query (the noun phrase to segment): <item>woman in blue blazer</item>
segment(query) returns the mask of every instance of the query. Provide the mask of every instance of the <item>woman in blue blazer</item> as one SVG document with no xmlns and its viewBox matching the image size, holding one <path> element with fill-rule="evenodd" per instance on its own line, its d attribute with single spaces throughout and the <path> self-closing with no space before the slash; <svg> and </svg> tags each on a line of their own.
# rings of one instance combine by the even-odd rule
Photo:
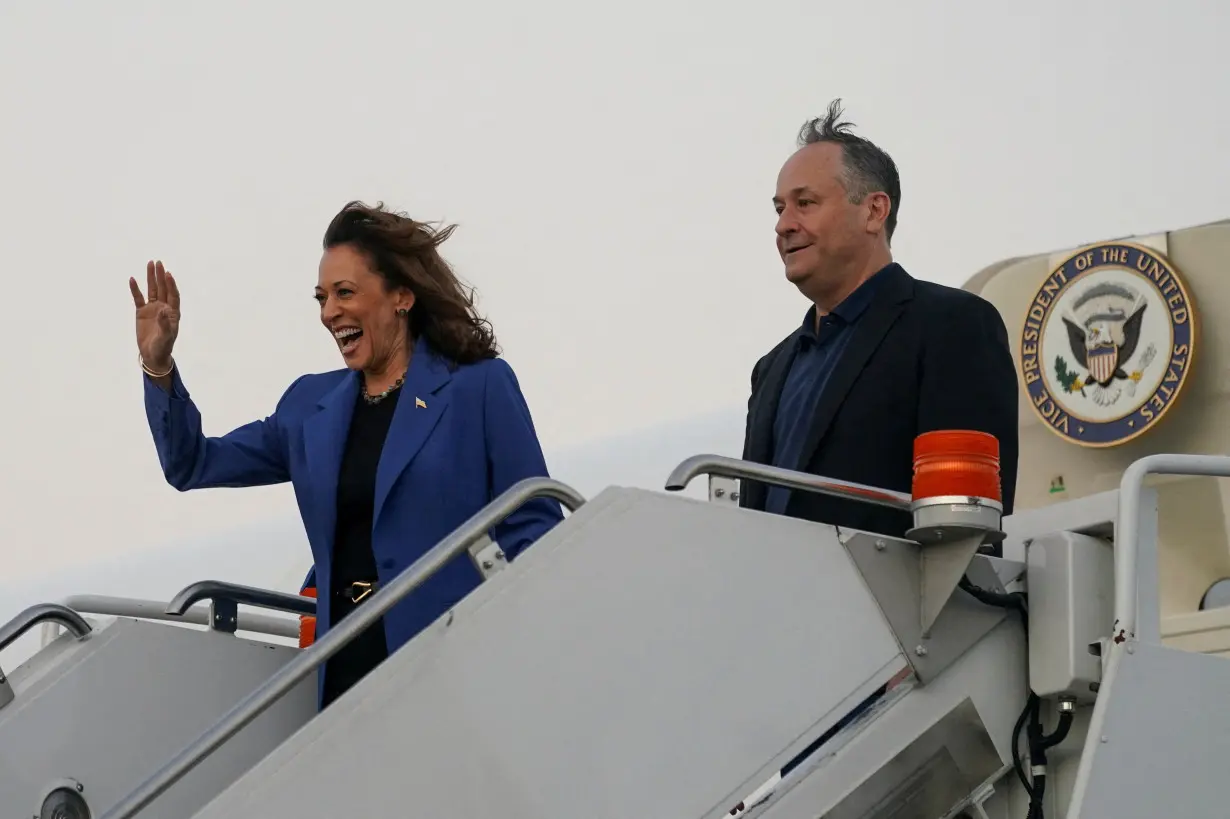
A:
<svg viewBox="0 0 1230 819">
<path fill-rule="evenodd" d="M 322 323 L 336 340 L 346 368 L 301 376 L 288 387 L 272 414 L 219 437 L 209 437 L 172 356 L 180 319 L 180 295 L 174 278 L 159 261 L 147 264 L 147 294 L 130 278 L 148 421 L 166 480 L 178 490 L 292 483 L 314 559 L 313 578 L 318 591 L 317 634 L 322 634 L 500 493 L 523 478 L 549 475 L 530 414 L 512 369 L 500 357 L 490 325 L 476 314 L 472 298 L 437 251 L 453 227 L 437 231 L 398 213 L 352 201 L 328 225 L 315 293 Z M 455 605 L 481 581 L 478 572 L 463 553 L 327 663 L 318 681 L 322 709 L 391 653 Z M 558 502 L 538 498 L 511 515 L 491 533 L 510 560 L 563 519 Z"/>
</svg>

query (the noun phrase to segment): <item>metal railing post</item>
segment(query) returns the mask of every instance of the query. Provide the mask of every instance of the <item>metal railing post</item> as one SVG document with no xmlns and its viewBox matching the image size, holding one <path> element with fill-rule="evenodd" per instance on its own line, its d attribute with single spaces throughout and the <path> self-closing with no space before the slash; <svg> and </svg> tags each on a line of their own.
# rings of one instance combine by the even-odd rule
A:
<svg viewBox="0 0 1230 819">
<path fill-rule="evenodd" d="M 912 498 L 909 494 L 741 460 L 712 454 L 700 454 L 688 458 L 675 467 L 664 484 L 667 491 L 681 491 L 695 478 L 704 475 L 753 480 L 784 487 L 858 501 L 904 511 L 910 511 Z"/>
<path fill-rule="evenodd" d="M 79 639 L 87 637 L 92 631 L 90 625 L 75 611 L 65 606 L 54 603 L 45 603 L 32 606 L 21 612 L 0 628 L 0 650 L 4 649 L 35 626 L 44 623 L 55 623 L 63 627 Z"/>
<path fill-rule="evenodd" d="M 32 606 L 21 612 L 0 628 L 0 650 L 6 648 L 34 627 L 41 624 L 54 623 L 62 626 L 80 640 L 89 636 L 92 630 L 88 622 L 76 612 L 65 606 L 53 603 L 45 603 Z M 3 708 L 15 699 L 15 694 L 1 667 L 0 669 L 0 708 Z"/>
<path fill-rule="evenodd" d="M 1222 456 L 1166 454 L 1157 454 L 1142 458 L 1132 463 L 1124 473 L 1120 482 L 1118 511 L 1114 537 L 1114 561 L 1115 573 L 1113 641 L 1136 638 L 1139 611 L 1137 570 L 1140 545 L 1140 503 L 1145 477 L 1151 474 L 1160 474 L 1217 477 L 1230 477 L 1230 457 Z"/>
<path fill-rule="evenodd" d="M 213 580 L 203 580 L 190 585 L 175 595 L 165 608 L 165 613 L 169 615 L 182 616 L 196 603 L 205 600 L 210 601 L 209 627 L 215 630 L 234 634 L 238 626 L 238 605 L 242 604 L 300 615 L 314 616 L 316 612 L 316 601 L 308 597 Z"/>
</svg>

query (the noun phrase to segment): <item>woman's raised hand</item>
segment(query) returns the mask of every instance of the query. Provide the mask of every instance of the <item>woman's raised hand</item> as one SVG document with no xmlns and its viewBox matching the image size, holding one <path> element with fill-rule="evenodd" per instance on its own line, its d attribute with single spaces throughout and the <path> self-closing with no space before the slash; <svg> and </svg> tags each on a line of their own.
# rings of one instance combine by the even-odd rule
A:
<svg viewBox="0 0 1230 819">
<path fill-rule="evenodd" d="M 134 277 L 130 279 L 130 288 L 136 309 L 136 332 L 138 349 L 145 367 L 160 372 L 170 369 L 173 346 L 178 334 L 180 315 L 180 295 L 173 276 L 165 270 L 162 262 L 149 261 L 147 265 L 147 293 L 144 297 Z"/>
</svg>

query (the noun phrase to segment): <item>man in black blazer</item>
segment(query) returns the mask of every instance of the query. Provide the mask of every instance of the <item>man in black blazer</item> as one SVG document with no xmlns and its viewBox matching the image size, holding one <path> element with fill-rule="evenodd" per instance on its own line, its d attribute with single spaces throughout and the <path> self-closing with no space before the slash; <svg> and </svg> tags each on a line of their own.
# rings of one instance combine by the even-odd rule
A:
<svg viewBox="0 0 1230 819">
<path fill-rule="evenodd" d="M 799 148 L 781 168 L 773 201 L 778 214 L 777 243 L 787 278 L 812 303 L 799 327 L 756 363 L 752 372 L 743 460 L 909 493 L 911 489 L 914 438 L 924 431 L 951 429 L 976 430 L 992 434 L 999 440 L 1003 513 L 1012 513 L 1018 456 L 1018 383 L 1004 322 L 992 304 L 969 292 L 913 279 L 892 257 L 890 246 L 900 205 L 900 181 L 894 161 L 872 142 L 850 133 L 851 124 L 839 122 L 841 100 L 834 100 L 825 117 L 807 122 L 799 134 Z M 900 537 L 912 524 L 911 514 L 882 507 L 743 480 L 739 499 L 742 507 Z M 882 696 L 889 686 L 882 687 L 782 768 L 782 777 Z"/>
<path fill-rule="evenodd" d="M 780 169 L 775 197 L 777 244 L 787 278 L 812 304 L 800 325 L 753 367 L 743 459 L 908 493 L 911 488 L 914 438 L 924 431 L 948 429 L 984 430 L 999 439 L 1004 515 L 1012 513 L 1018 455 L 1018 383 L 1004 322 L 992 304 L 969 292 L 915 279 L 893 260 L 890 247 L 900 204 L 900 182 L 894 161 L 873 143 L 850 133 L 851 124 L 839 122 L 840 100 L 832 102 L 826 117 L 809 121 L 799 134 L 799 148 Z M 912 523 L 909 513 L 745 480 L 739 502 L 743 507 L 901 537 Z"/>
</svg>

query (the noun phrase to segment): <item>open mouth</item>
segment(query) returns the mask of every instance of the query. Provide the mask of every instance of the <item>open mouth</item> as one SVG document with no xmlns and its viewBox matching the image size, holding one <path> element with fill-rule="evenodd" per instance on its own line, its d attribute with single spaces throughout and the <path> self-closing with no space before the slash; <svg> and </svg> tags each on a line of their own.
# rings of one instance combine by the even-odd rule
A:
<svg viewBox="0 0 1230 819">
<path fill-rule="evenodd" d="M 354 352 L 358 345 L 363 333 L 358 327 L 346 327 L 334 331 L 334 335 L 340 350 L 344 356 Z"/>
</svg>

